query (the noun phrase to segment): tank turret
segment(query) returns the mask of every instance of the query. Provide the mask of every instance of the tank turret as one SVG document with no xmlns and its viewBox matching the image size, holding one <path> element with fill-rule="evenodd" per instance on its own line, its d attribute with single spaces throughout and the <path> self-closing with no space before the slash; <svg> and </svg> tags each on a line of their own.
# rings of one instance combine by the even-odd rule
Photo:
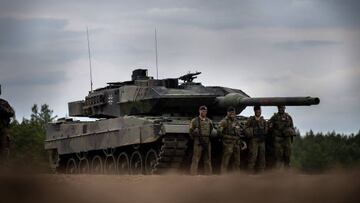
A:
<svg viewBox="0 0 360 203">
<path fill-rule="evenodd" d="M 177 78 L 172 78 L 157 80 L 147 76 L 147 69 L 138 69 L 133 71 L 132 80 L 124 82 L 116 82 L 108 83 L 108 86 L 96 90 L 89 93 L 85 100 L 72 102 L 69 103 L 69 116 L 78 116 L 100 118 L 106 118 L 117 117 L 127 115 L 152 115 L 157 116 L 166 114 L 182 116 L 189 116 L 197 113 L 198 106 L 205 105 L 209 107 L 211 115 L 223 115 L 224 111 L 228 106 L 235 106 L 240 113 L 247 106 L 259 105 L 266 106 L 275 106 L 279 105 L 296 106 L 319 104 L 319 98 L 305 97 L 274 97 L 252 98 L 239 89 L 233 89 L 224 87 L 210 86 L 204 86 L 200 83 L 196 83 L 193 81 L 200 72 L 186 74 Z M 179 85 L 179 80 L 184 81 Z"/>
</svg>

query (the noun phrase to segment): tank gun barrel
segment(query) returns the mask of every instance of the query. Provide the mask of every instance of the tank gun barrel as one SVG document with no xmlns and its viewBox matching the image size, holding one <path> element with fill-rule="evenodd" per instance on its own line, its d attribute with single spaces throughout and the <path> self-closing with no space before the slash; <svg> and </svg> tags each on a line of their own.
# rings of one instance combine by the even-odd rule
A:
<svg viewBox="0 0 360 203">
<path fill-rule="evenodd" d="M 320 99 L 316 97 L 309 97 L 311 96 L 305 97 L 258 97 L 252 98 L 236 93 L 230 93 L 225 96 L 221 97 L 217 97 L 217 105 L 221 107 L 225 108 L 229 106 L 239 107 L 254 106 L 258 105 L 261 106 L 277 106 L 281 105 L 288 106 L 305 106 L 316 105 L 320 103 Z"/>
</svg>

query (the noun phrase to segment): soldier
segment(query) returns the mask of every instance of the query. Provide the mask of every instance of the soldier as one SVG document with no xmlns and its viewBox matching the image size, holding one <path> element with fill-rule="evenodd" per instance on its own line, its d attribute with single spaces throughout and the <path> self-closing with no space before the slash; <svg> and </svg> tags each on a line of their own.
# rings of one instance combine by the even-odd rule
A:
<svg viewBox="0 0 360 203">
<path fill-rule="evenodd" d="M 7 157 L 9 153 L 10 142 L 9 133 L 10 118 L 14 116 L 14 111 L 7 101 L 0 98 L 0 163 L 2 164 Z M 1 93 L 1 85 L 0 87 L 0 95 Z"/>
<path fill-rule="evenodd" d="M 241 170 L 240 169 L 240 154 L 241 146 L 240 148 L 241 143 L 244 147 L 246 144 L 240 140 L 240 125 L 235 116 L 236 116 L 236 112 L 234 107 L 229 107 L 227 111 L 227 116 L 219 122 L 219 133 L 223 140 L 223 148 L 221 168 L 221 174 L 222 174 L 226 173 L 229 165 L 230 158 L 233 156 L 234 158 L 234 169 L 237 171 Z"/>
<path fill-rule="evenodd" d="M 212 174 L 211 157 L 211 149 L 210 136 L 213 129 L 213 124 L 211 120 L 207 116 L 207 107 L 202 105 L 199 109 L 199 116 L 191 120 L 189 129 L 189 133 L 194 142 L 193 150 L 193 154 L 190 172 L 191 175 L 196 175 L 198 171 L 198 165 L 201 158 L 203 155 L 205 174 Z"/>
<path fill-rule="evenodd" d="M 290 166 L 291 149 L 292 137 L 295 136 L 295 132 L 292 119 L 290 115 L 285 112 L 285 106 L 278 106 L 278 113 L 276 113 L 270 118 L 269 125 L 269 129 L 271 133 L 273 138 L 273 142 L 275 159 L 275 165 L 278 169 L 282 166 L 289 168 Z"/>
<path fill-rule="evenodd" d="M 257 162 L 257 166 L 258 172 L 263 172 L 265 168 L 265 137 L 266 139 L 268 129 L 267 124 L 265 120 L 261 115 L 261 107 L 259 106 L 254 106 L 254 116 L 249 117 L 246 124 L 245 125 L 245 133 L 248 138 L 248 170 L 251 172 L 255 172 L 255 166 Z"/>
</svg>

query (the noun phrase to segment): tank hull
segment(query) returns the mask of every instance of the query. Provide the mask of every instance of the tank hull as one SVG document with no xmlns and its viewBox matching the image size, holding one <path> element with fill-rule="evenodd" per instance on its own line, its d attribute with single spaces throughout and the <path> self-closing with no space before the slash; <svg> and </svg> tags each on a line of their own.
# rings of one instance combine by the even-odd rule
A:
<svg viewBox="0 0 360 203">
<path fill-rule="evenodd" d="M 171 118 L 142 117 L 132 116 L 82 122 L 78 121 L 68 121 L 48 124 L 46 130 L 47 138 L 45 141 L 45 148 L 49 153 L 50 164 L 54 171 L 64 173 L 131 174 L 164 174 L 169 172 L 173 172 L 185 174 L 189 173 L 191 162 L 193 145 L 187 130 L 191 117 Z M 212 147 L 212 160 L 214 172 L 218 173 L 220 168 L 222 149 L 222 143 L 217 134 L 216 130 L 213 130 L 211 139 Z M 121 161 L 121 157 L 125 157 L 125 161 Z M 98 159 L 101 165 L 95 163 Z M 200 174 L 202 167 L 200 163 Z M 215 125 L 218 123 L 214 121 Z"/>
<path fill-rule="evenodd" d="M 61 122 L 48 124 L 46 130 L 47 138 L 45 141 L 45 148 L 49 153 L 51 166 L 55 171 L 67 173 L 105 173 L 128 174 L 142 174 L 165 173 L 170 171 L 186 173 L 190 167 L 191 151 L 191 141 L 188 134 L 188 127 L 190 118 L 167 119 L 163 118 L 130 116 L 94 121 L 85 121 L 87 122 L 73 121 Z M 120 156 L 126 157 L 125 167 Z M 94 162 L 101 162 L 100 166 Z M 99 166 L 101 169 L 94 168 Z"/>
<path fill-rule="evenodd" d="M 47 133 L 47 138 L 45 142 L 45 149 L 57 149 L 60 155 L 75 153 L 112 148 L 123 146 L 153 142 L 160 138 L 163 133 L 162 125 L 153 123 L 145 119 L 131 117 L 125 118 L 118 117 L 120 118 L 107 119 L 89 122 L 69 122 L 49 124 L 46 129 Z"/>
</svg>

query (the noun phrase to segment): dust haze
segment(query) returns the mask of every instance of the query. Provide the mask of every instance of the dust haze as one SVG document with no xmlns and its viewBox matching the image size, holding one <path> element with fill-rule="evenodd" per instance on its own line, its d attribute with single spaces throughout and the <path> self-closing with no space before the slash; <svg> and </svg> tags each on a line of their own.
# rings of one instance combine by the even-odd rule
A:
<svg viewBox="0 0 360 203">
<path fill-rule="evenodd" d="M 311 175 L 285 171 L 277 171 L 259 175 L 237 174 L 221 176 L 217 175 L 209 176 L 168 175 L 162 176 L 153 175 L 147 176 L 123 176 L 101 175 L 54 175 L 50 174 L 36 175 L 0 175 L 0 195 L 2 202 L 11 203 L 15 202 L 38 203 L 46 202 L 59 203 L 67 202 L 90 203 L 107 202 L 111 203 L 128 202 L 134 203 L 141 202 L 153 203 L 158 202 L 190 203 L 201 202 L 272 202 L 276 203 L 289 202 L 360 202 L 360 170 L 352 170 L 344 171 L 335 171 L 322 174 Z"/>
</svg>

